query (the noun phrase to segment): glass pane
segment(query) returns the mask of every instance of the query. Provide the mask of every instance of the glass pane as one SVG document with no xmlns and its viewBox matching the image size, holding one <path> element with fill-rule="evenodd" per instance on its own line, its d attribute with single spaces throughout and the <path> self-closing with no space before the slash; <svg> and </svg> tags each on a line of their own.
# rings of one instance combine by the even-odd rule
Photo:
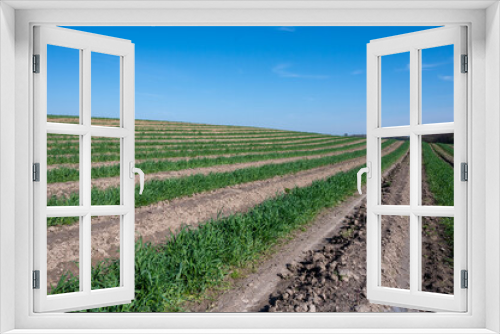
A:
<svg viewBox="0 0 500 334">
<path fill-rule="evenodd" d="M 390 155 L 386 155 L 382 160 L 382 169 L 383 171 L 381 183 L 381 205 L 410 205 L 410 164 L 409 137 L 396 137 L 394 138 L 383 138 L 380 145 L 388 145 L 386 150 L 395 150 L 401 148 L 406 148 L 405 153 L 393 157 Z M 384 152 L 382 146 L 380 152 Z"/>
<path fill-rule="evenodd" d="M 120 126 L 120 80 L 120 57 L 118 56 L 92 52 L 91 59 L 91 66 L 92 70 L 91 83 L 92 94 L 91 111 L 92 118 L 91 125 L 112 126 L 116 127 Z"/>
<path fill-rule="evenodd" d="M 439 135 L 426 135 L 422 136 L 422 205 L 449 206 L 454 206 L 454 167 L 453 150 L 454 134 L 441 134 Z"/>
<path fill-rule="evenodd" d="M 47 223 L 47 290 L 48 294 L 57 294 L 75 292 L 80 291 L 79 282 L 79 260 L 80 258 L 79 237 L 80 217 L 65 217 L 64 219 L 73 221 L 72 226 L 68 227 L 52 226 L 54 221 L 63 221 L 62 217 L 58 218 L 48 218 Z"/>
<path fill-rule="evenodd" d="M 404 53 L 382 56 L 381 59 L 381 121 L 383 127 L 400 126 L 406 126 L 410 124 L 410 73 L 409 69 L 410 57 L 409 51 Z"/>
<path fill-rule="evenodd" d="M 120 182 L 121 182 L 120 173 L 120 162 L 121 138 L 92 137 L 92 168 L 91 175 L 92 179 L 91 184 L 92 188 L 91 197 L 91 201 L 92 205 L 120 205 L 121 201 Z M 108 162 L 117 162 L 111 166 Z"/>
<path fill-rule="evenodd" d="M 79 124 L 80 122 L 79 116 L 80 112 L 80 50 L 51 45 L 47 45 L 47 118 L 48 122 L 68 123 Z"/>
<path fill-rule="evenodd" d="M 79 196 L 79 178 L 80 136 L 75 135 L 47 134 L 47 206 L 75 206 L 80 205 Z"/>
<path fill-rule="evenodd" d="M 410 289 L 410 220 L 408 216 L 381 216 L 381 286 L 386 287 L 405 289 Z"/>
<path fill-rule="evenodd" d="M 454 294 L 454 219 L 447 217 L 422 217 L 422 291 L 449 294 Z"/>
<path fill-rule="evenodd" d="M 117 287 L 120 287 L 120 238 L 121 216 L 101 216 L 97 217 L 92 217 L 91 224 L 92 254 L 91 252 L 92 270 L 91 285 L 93 290 Z"/>
<path fill-rule="evenodd" d="M 449 122 L 454 122 L 454 116 L 454 45 L 450 45 L 426 49 L 421 50 L 421 84 L 422 90 L 421 94 L 422 108 L 422 124 Z"/>
</svg>

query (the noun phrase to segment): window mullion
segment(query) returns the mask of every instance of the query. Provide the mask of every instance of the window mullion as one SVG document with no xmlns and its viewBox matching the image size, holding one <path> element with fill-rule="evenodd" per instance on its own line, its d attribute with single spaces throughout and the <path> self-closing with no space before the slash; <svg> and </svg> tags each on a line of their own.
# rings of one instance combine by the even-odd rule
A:
<svg viewBox="0 0 500 334">
<path fill-rule="evenodd" d="M 418 291 L 421 266 L 419 260 L 421 251 L 420 234 L 420 218 L 412 211 L 419 203 L 419 177 L 420 149 L 418 145 L 419 137 L 414 130 L 419 125 L 420 91 L 420 63 L 419 50 L 414 48 L 410 50 L 410 126 L 411 130 L 410 137 L 410 290 L 412 294 Z"/>
<path fill-rule="evenodd" d="M 81 151 L 80 168 L 81 172 L 80 187 L 82 190 L 82 200 L 83 204 L 88 210 L 81 220 L 80 231 L 80 250 L 81 254 L 80 275 L 80 289 L 88 293 L 91 291 L 91 215 L 90 211 L 91 203 L 91 110 L 91 52 L 88 48 L 83 50 L 82 55 L 81 78 L 81 99 L 82 107 L 81 114 L 82 124 L 88 131 L 81 137 L 82 143 Z"/>
</svg>

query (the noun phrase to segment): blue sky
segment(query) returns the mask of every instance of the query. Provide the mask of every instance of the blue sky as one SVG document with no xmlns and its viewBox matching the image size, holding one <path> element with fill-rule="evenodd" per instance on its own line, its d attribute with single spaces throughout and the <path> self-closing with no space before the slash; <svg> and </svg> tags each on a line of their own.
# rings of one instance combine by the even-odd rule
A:
<svg viewBox="0 0 500 334">
<path fill-rule="evenodd" d="M 79 30 L 131 40 L 136 46 L 136 118 L 218 124 L 255 126 L 332 134 L 355 133 L 366 133 L 366 45 L 370 40 L 427 29 L 429 27 L 70 27 Z M 422 95 L 423 123 L 453 121 L 453 71 L 452 46 L 423 50 Z M 50 46 L 48 58 L 48 112 L 52 114 L 78 114 L 78 51 Z M 384 56 L 382 63 L 382 126 L 406 125 L 409 121 L 409 81 L 408 54 Z M 119 108 L 119 62 L 116 56 L 92 54 L 92 116 L 117 117 Z"/>
</svg>

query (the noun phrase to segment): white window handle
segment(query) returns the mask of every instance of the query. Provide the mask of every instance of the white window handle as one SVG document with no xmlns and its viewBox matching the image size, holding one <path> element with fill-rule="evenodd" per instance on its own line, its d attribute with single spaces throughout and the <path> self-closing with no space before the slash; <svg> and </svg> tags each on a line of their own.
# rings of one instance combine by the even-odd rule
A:
<svg viewBox="0 0 500 334">
<path fill-rule="evenodd" d="M 134 163 L 132 160 L 129 165 L 130 177 L 132 179 L 136 178 L 135 177 L 135 173 L 139 174 L 140 180 L 140 190 L 139 194 L 142 194 L 144 189 L 144 173 L 141 169 L 137 168 L 134 167 Z"/>
<path fill-rule="evenodd" d="M 362 194 L 361 184 L 362 179 L 362 175 L 363 173 L 367 173 L 367 177 L 370 178 L 371 178 L 371 164 L 369 161 L 367 164 L 367 167 L 363 168 L 360 169 L 357 174 L 357 186 L 359 194 Z"/>
</svg>

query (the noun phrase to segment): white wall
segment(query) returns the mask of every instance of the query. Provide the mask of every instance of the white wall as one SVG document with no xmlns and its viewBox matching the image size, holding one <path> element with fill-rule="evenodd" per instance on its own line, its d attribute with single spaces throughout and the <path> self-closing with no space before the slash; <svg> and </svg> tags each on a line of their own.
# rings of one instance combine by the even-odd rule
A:
<svg viewBox="0 0 500 334">
<path fill-rule="evenodd" d="M 500 248 L 497 240 L 500 234 L 500 176 L 499 172 L 500 160 L 500 116 L 500 62 L 500 8 L 498 2 L 487 9 L 486 18 L 486 117 L 486 134 L 488 139 L 485 149 L 486 154 L 485 171 L 488 181 L 486 185 L 486 215 L 491 223 L 486 225 L 486 249 L 497 256 L 495 262 L 487 263 L 486 268 L 486 305 L 486 328 L 500 333 L 500 287 L 497 282 L 500 275 Z"/>
<path fill-rule="evenodd" d="M 13 238 L 15 223 L 15 207 L 14 202 L 15 180 L 14 176 L 15 156 L 13 145 L 15 134 L 15 107 L 14 103 L 15 93 L 14 77 L 15 63 L 15 11 L 8 5 L 0 2 L 0 124 L 0 273 L 0 292 L 0 333 L 14 328 L 14 285 L 14 261 L 12 257 L 14 246 Z"/>
</svg>

